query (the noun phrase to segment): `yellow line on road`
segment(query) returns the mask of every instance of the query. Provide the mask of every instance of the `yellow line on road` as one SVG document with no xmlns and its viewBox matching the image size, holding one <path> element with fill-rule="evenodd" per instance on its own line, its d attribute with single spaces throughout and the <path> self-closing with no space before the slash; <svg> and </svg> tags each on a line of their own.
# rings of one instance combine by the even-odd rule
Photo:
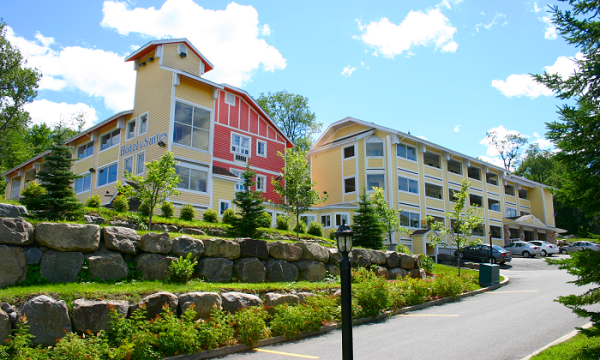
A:
<svg viewBox="0 0 600 360">
<path fill-rule="evenodd" d="M 416 314 L 401 314 L 397 316 L 414 317 L 459 317 L 459 315 L 444 315 L 428 314 L 424 314 L 420 315 Z"/>
<path fill-rule="evenodd" d="M 490 294 L 508 293 L 526 293 L 539 292 L 539 290 L 522 290 L 520 291 L 490 291 L 485 293 Z"/>
<path fill-rule="evenodd" d="M 295 354 L 283 352 L 273 351 L 271 350 L 257 349 L 255 347 L 254 351 L 282 355 L 293 357 L 311 359 L 319 359 L 319 357 L 318 356 L 314 356 Z"/>
</svg>

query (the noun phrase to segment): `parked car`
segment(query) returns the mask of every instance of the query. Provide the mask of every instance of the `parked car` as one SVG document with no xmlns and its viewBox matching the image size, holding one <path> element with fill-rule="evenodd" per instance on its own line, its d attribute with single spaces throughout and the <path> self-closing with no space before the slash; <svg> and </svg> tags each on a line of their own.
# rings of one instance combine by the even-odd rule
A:
<svg viewBox="0 0 600 360">
<path fill-rule="evenodd" d="M 574 252 L 582 250 L 588 249 L 596 251 L 600 251 L 600 244 L 593 243 L 588 241 L 579 241 L 571 244 L 567 246 L 560 248 L 560 252 L 561 254 L 565 254 Z"/>
<path fill-rule="evenodd" d="M 530 243 L 541 247 L 542 256 L 547 257 L 547 256 L 551 256 L 554 254 L 558 254 L 559 250 L 558 246 L 545 241 L 536 240 L 534 241 L 530 241 Z"/>
<path fill-rule="evenodd" d="M 461 259 L 470 259 L 489 263 L 491 258 L 490 253 L 490 249 L 489 245 L 485 244 L 479 244 L 465 247 L 459 251 L 455 251 L 455 256 Z M 512 257 L 510 253 L 501 247 L 497 245 L 493 245 L 493 253 L 492 263 L 504 264 L 511 261 Z"/>
<path fill-rule="evenodd" d="M 504 246 L 504 249 L 508 251 L 513 255 L 520 255 L 524 257 L 534 257 L 542 254 L 541 247 L 526 242 L 520 241 L 514 241 Z"/>
</svg>

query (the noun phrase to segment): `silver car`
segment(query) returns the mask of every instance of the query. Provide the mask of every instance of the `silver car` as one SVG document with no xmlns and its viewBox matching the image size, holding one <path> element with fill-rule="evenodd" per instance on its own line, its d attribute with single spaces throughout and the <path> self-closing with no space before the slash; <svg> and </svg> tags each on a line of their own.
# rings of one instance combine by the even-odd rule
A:
<svg viewBox="0 0 600 360">
<path fill-rule="evenodd" d="M 600 245 L 598 244 L 587 241 L 579 241 L 571 244 L 567 246 L 562 247 L 560 250 L 560 254 L 565 254 L 574 252 L 582 250 L 588 249 L 596 251 L 600 251 Z"/>
<path fill-rule="evenodd" d="M 542 254 L 541 247 L 532 244 L 527 242 L 520 241 L 516 241 L 508 244 L 504 246 L 504 249 L 510 252 L 514 255 L 521 255 L 524 257 L 534 257 Z"/>
<path fill-rule="evenodd" d="M 534 241 L 530 241 L 530 243 L 541 247 L 542 256 L 546 257 L 554 254 L 558 254 L 559 250 L 558 246 L 545 241 L 536 240 Z"/>
</svg>

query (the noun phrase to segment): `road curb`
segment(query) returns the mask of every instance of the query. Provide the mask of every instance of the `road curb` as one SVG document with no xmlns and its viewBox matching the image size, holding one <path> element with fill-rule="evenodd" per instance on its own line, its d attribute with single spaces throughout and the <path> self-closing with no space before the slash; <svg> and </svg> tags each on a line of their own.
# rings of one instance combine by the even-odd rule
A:
<svg viewBox="0 0 600 360">
<path fill-rule="evenodd" d="M 341 328 L 341 323 L 324 326 L 317 331 L 300 333 L 299 336 L 289 339 L 282 336 L 275 337 L 258 341 L 255 347 L 250 347 L 243 344 L 239 344 L 228 346 L 213 350 L 204 351 L 197 353 L 164 358 L 166 360 L 196 360 L 207 359 L 252 350 L 253 348 L 262 347 L 289 341 L 294 341 L 300 339 L 325 333 Z M 387 311 L 375 317 L 368 317 L 354 320 L 352 325 L 358 325 L 375 322 L 389 318 L 393 316 L 451 302 L 457 301 L 463 298 L 469 297 L 489 291 L 497 289 L 505 285 L 509 282 L 509 278 L 503 275 L 504 280 L 498 284 L 461 294 L 455 297 L 449 297 L 438 299 L 424 303 L 394 310 Z"/>
<path fill-rule="evenodd" d="M 528 360 L 547 349 L 553 346 L 566 341 L 567 340 L 577 335 L 580 331 L 581 330 L 577 329 L 569 333 L 539 349 L 531 354 L 521 359 L 522 360 Z M 592 327 L 593 323 L 589 322 L 581 327 L 581 329 L 587 329 L 591 327 Z"/>
</svg>

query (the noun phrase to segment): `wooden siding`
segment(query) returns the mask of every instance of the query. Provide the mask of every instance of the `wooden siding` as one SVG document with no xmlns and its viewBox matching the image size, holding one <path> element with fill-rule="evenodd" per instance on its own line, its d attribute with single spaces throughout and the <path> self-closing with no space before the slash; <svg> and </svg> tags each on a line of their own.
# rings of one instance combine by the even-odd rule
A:
<svg viewBox="0 0 600 360">
<path fill-rule="evenodd" d="M 334 135 L 330 138 L 330 142 L 332 140 L 338 139 L 357 133 L 368 129 L 368 128 L 362 125 L 358 124 L 354 124 L 349 126 L 339 129 L 341 130 L 336 131 Z"/>
<path fill-rule="evenodd" d="M 187 52 L 187 56 L 185 58 L 181 58 L 179 54 L 178 49 L 179 44 L 169 44 L 167 45 L 163 45 L 163 57 L 162 62 L 163 66 L 164 66 L 184 71 L 193 75 L 198 76 L 200 75 L 200 64 L 201 60 L 192 50 L 188 48 Z"/>
<path fill-rule="evenodd" d="M 368 160 L 368 164 L 367 168 L 371 169 L 372 168 L 383 168 L 383 158 L 370 158 L 366 160 Z"/>
<path fill-rule="evenodd" d="M 345 177 L 353 175 L 356 175 L 356 160 L 357 159 L 353 158 L 352 159 L 346 160 L 343 161 L 343 176 Z"/>
<path fill-rule="evenodd" d="M 334 148 L 319 152 L 319 153 L 312 155 L 312 172 L 313 180 L 316 182 L 315 189 L 322 193 L 323 191 L 327 191 L 329 195 L 327 202 L 321 205 L 321 206 L 343 202 L 342 193 L 343 195 L 343 190 L 341 186 L 341 158 L 339 148 Z"/>
<path fill-rule="evenodd" d="M 181 76 L 180 77 L 180 85 L 176 86 L 175 97 L 191 103 L 197 105 L 210 109 L 213 109 L 214 101 L 212 97 L 212 88 L 206 84 Z"/>
</svg>

